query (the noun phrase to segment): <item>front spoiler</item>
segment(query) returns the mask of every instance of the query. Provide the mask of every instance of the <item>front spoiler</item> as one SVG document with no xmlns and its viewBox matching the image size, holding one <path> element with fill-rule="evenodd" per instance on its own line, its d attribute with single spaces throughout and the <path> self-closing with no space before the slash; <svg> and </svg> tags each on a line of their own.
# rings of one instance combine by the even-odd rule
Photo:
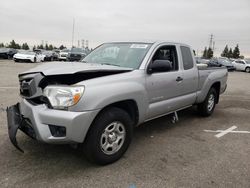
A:
<svg viewBox="0 0 250 188">
<path fill-rule="evenodd" d="M 30 125 L 30 122 L 21 115 L 19 108 L 19 103 L 16 103 L 18 104 L 8 107 L 7 108 L 7 116 L 8 128 L 8 132 L 10 140 L 12 143 L 19 151 L 24 152 L 18 145 L 16 138 L 16 136 L 18 129 L 22 130 L 23 132 L 29 136 L 34 139 L 36 138 L 36 135 L 33 129 Z"/>
</svg>

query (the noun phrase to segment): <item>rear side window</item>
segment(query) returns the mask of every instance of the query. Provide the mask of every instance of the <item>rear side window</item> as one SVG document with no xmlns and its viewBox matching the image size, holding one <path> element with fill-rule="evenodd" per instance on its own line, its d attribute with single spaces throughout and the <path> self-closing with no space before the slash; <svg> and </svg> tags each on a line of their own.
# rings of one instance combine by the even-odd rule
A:
<svg viewBox="0 0 250 188">
<path fill-rule="evenodd" d="M 181 48 L 182 57 L 183 61 L 183 65 L 185 71 L 186 70 L 193 68 L 193 58 L 191 53 L 190 48 L 183 46 L 179 47 Z"/>
</svg>

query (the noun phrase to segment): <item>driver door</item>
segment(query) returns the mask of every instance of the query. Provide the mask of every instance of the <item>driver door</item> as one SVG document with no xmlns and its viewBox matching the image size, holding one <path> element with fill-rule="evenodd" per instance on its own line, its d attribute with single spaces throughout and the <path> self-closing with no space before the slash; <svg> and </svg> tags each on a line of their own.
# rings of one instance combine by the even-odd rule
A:
<svg viewBox="0 0 250 188">
<path fill-rule="evenodd" d="M 179 64 L 177 54 L 176 46 L 172 45 L 165 45 L 167 46 L 162 46 L 158 48 L 152 58 L 150 63 L 152 63 L 156 60 L 169 60 L 172 65 L 172 70 L 165 72 L 154 72 L 151 74 L 147 74 L 146 79 L 146 87 L 148 95 L 148 100 L 149 106 L 147 114 L 146 119 L 150 119 L 167 113 L 175 110 L 181 107 L 180 101 L 176 100 L 181 93 L 182 83 L 182 76 L 183 78 L 182 72 L 179 68 Z"/>
</svg>

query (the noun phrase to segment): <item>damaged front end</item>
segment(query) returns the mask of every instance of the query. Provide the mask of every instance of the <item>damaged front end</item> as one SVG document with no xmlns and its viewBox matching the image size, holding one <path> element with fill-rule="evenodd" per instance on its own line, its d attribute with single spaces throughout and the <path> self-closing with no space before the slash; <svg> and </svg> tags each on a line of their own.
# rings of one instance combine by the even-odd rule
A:
<svg viewBox="0 0 250 188">
<path fill-rule="evenodd" d="M 48 86 L 53 85 L 68 85 L 70 86 L 85 80 L 93 79 L 101 77 L 124 73 L 128 72 L 132 70 L 115 67 L 110 68 L 102 69 L 98 66 L 99 69 L 90 70 L 86 68 L 85 70 L 81 70 L 79 66 L 75 67 L 75 72 L 71 69 L 73 68 L 67 64 L 68 68 L 71 68 L 69 72 L 66 70 L 56 74 L 54 72 L 50 74 L 46 72 L 49 69 L 34 70 L 23 73 L 19 75 L 20 95 L 31 107 L 42 105 L 46 105 L 48 109 L 53 109 L 53 107 L 50 103 L 49 99 L 43 94 L 44 89 Z M 30 121 L 32 114 L 30 113 L 25 113 L 24 109 L 20 107 L 19 103 L 16 104 L 7 108 L 8 133 L 10 140 L 15 147 L 22 152 L 24 151 L 19 147 L 16 136 L 19 129 L 30 137 L 34 139 L 40 140 L 38 135 L 40 134 L 35 126 L 36 122 L 34 122 L 35 120 Z M 61 64 L 65 66 L 67 65 Z M 90 66 L 93 67 L 93 65 Z"/>
<path fill-rule="evenodd" d="M 8 132 L 10 140 L 12 143 L 19 151 L 24 152 L 19 146 L 17 141 L 16 138 L 17 133 L 18 129 L 19 129 L 29 136 L 34 139 L 36 138 L 36 135 L 34 130 L 30 125 L 30 121 L 29 123 L 28 119 L 22 117 L 19 110 L 19 103 L 16 103 L 18 104 L 8 107 L 6 111 L 7 111 L 8 130 Z"/>
</svg>

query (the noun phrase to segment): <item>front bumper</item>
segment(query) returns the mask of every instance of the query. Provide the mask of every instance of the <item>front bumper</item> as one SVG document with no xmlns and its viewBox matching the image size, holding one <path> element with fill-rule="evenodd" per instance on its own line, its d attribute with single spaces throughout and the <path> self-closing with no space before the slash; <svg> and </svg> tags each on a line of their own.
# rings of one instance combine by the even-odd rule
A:
<svg viewBox="0 0 250 188">
<path fill-rule="evenodd" d="M 28 101 L 24 99 L 21 103 L 10 107 L 7 110 L 8 125 L 9 135 L 11 142 L 19 149 L 16 139 L 16 134 L 18 129 L 22 130 L 25 133 L 33 138 L 46 143 L 53 143 L 57 144 L 64 143 L 82 143 L 92 122 L 100 110 L 87 111 L 83 112 L 74 112 L 58 110 L 50 109 L 44 104 L 40 105 L 31 105 Z M 63 127 L 66 129 L 66 133 L 64 137 L 53 136 L 50 128 L 51 124 L 53 126 Z"/>
<path fill-rule="evenodd" d="M 17 61 L 24 62 L 34 62 L 34 58 L 30 58 L 20 57 L 13 57 L 14 61 L 19 62 Z"/>
</svg>

